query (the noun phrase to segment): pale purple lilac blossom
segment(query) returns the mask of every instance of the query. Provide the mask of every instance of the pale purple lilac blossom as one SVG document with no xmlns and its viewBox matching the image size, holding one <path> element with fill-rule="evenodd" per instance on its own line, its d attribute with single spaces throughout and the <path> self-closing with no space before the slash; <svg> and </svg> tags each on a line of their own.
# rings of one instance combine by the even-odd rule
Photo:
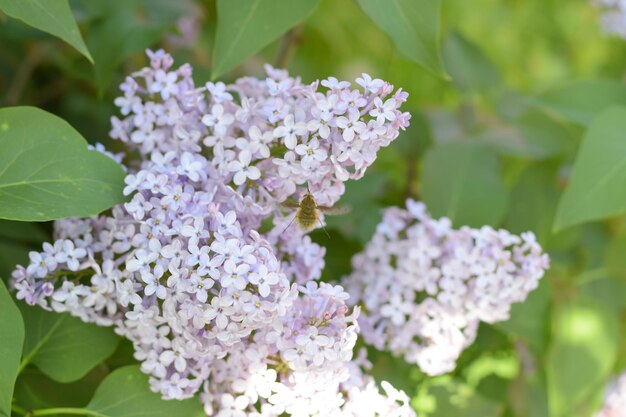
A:
<svg viewBox="0 0 626 417">
<path fill-rule="evenodd" d="M 42 252 L 31 252 L 29 266 L 15 269 L 12 280 L 19 299 L 58 312 L 69 312 L 85 321 L 112 327 L 132 342 L 143 372 L 149 375 L 151 388 L 167 399 L 184 399 L 199 393 L 209 415 L 277 417 L 287 412 L 295 416 L 360 416 L 357 401 L 367 397 L 378 401 L 371 416 L 414 416 L 404 395 L 385 385 L 388 396 L 379 393 L 371 379 L 353 371 L 352 353 L 357 337 L 359 307 L 347 307 L 348 294 L 339 286 L 317 282 L 323 269 L 325 251 L 298 227 L 286 228 L 295 213 L 281 205 L 287 199 L 297 200 L 309 187 L 319 204 L 332 205 L 343 195 L 345 179 L 359 179 L 376 157 L 377 149 L 388 144 L 408 125 L 409 115 L 398 110 L 407 95 L 384 82 L 365 75 L 356 82 L 365 86 L 365 92 L 349 89 L 350 84 L 331 78 L 322 82 L 329 89 L 319 93 L 317 82 L 306 86 L 283 71 L 268 67 L 265 81 L 246 77 L 231 85 L 209 83 L 199 88 L 194 85 L 189 64 L 172 71 L 173 59 L 162 51 L 149 51 L 150 65 L 128 78 L 121 86 L 124 95 L 115 101 L 125 119 L 113 118 L 111 135 L 139 152 L 142 161 L 128 161 L 125 193 L 131 200 L 96 218 L 57 220 L 54 244 L 45 243 Z M 264 220 L 274 224 L 268 232 L 258 233 Z M 121 156 L 95 148 L 121 162 Z"/>
<path fill-rule="evenodd" d="M 380 350 L 387 350 L 404 357 L 407 362 L 417 364 L 428 375 L 437 375 L 453 370 L 463 349 L 473 342 L 480 322 L 494 323 L 508 319 L 511 303 L 524 301 L 529 292 L 536 288 L 549 264 L 549 259 L 530 232 L 517 236 L 503 230 L 495 230 L 490 227 L 453 229 L 450 220 L 444 217 L 438 220 L 431 217 L 422 203 L 407 200 L 407 209 L 388 208 L 375 234 L 364 250 L 352 259 L 353 272 L 341 282 L 352 297 L 351 302 L 364 308 L 359 322 L 364 340 Z"/>
</svg>

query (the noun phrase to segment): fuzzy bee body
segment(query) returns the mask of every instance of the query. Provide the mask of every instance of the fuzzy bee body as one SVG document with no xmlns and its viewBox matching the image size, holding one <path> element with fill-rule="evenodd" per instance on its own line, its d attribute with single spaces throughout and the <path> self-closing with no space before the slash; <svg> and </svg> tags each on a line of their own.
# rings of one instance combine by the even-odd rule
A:
<svg viewBox="0 0 626 417">
<path fill-rule="evenodd" d="M 300 203 L 296 212 L 296 216 L 295 220 L 300 227 L 305 230 L 310 230 L 314 228 L 318 223 L 320 221 L 320 217 L 318 211 L 318 207 L 311 193 L 306 193 L 303 197 Z"/>
<path fill-rule="evenodd" d="M 329 215 L 337 215 L 344 214 L 350 210 L 346 206 L 338 207 L 327 207 L 319 206 L 310 192 L 307 192 L 302 198 L 299 203 L 284 203 L 283 206 L 296 208 L 295 216 L 291 223 L 295 221 L 300 228 L 306 231 L 313 229 L 318 224 L 323 227 L 320 216 L 320 212 L 323 212 Z"/>
</svg>

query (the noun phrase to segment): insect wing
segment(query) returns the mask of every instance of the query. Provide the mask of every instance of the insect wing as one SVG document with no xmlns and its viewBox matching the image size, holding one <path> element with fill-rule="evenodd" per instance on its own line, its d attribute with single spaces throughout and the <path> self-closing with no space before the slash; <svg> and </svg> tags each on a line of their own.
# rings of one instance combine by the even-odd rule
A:
<svg viewBox="0 0 626 417">
<path fill-rule="evenodd" d="M 351 207 L 346 205 L 339 205 L 341 206 L 326 207 L 318 206 L 318 209 L 326 215 L 330 215 L 332 216 L 339 215 L 343 215 L 348 213 L 351 211 Z"/>
</svg>

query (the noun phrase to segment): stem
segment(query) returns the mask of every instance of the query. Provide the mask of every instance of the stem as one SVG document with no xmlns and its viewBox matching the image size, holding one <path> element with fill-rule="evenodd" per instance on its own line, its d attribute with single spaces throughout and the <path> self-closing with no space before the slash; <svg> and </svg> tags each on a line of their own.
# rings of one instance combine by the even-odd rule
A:
<svg viewBox="0 0 626 417">
<path fill-rule="evenodd" d="M 49 415 L 70 414 L 88 416 L 103 417 L 107 417 L 102 414 L 85 409 L 81 408 L 71 408 L 69 407 L 65 408 L 49 408 L 45 409 L 33 410 L 29 413 L 29 416 L 44 416 Z"/>
<path fill-rule="evenodd" d="M 15 404 L 12 404 L 11 409 L 12 412 L 25 416 L 28 415 L 29 412 L 27 410 L 20 406 Z"/>
<path fill-rule="evenodd" d="M 411 198 L 415 200 L 419 200 L 419 192 L 418 169 L 418 158 L 414 155 L 410 155 L 407 160 L 406 185 L 405 198 Z"/>
<path fill-rule="evenodd" d="M 290 62 L 296 47 L 302 40 L 302 27 L 303 26 L 299 25 L 290 30 L 282 37 L 275 63 L 275 68 L 285 68 Z"/>
<path fill-rule="evenodd" d="M 581 280 L 580 279 L 575 282 L 575 286 L 580 286 L 584 285 L 603 279 L 607 278 L 611 275 L 612 271 L 610 268 L 603 267 L 591 270 L 584 273 Z"/>
<path fill-rule="evenodd" d="M 6 105 L 14 105 L 18 103 L 21 97 L 23 91 L 26 86 L 27 82 L 30 78 L 32 73 L 38 65 L 47 54 L 47 49 L 46 45 L 36 44 L 29 48 L 24 59 L 19 67 L 16 71 L 16 74 L 5 96 L 5 100 Z"/>
<path fill-rule="evenodd" d="M 465 133 L 472 133 L 476 128 L 476 108 L 474 104 L 471 100 L 471 98 L 466 98 L 460 104 L 456 115 L 459 122 Z"/>
</svg>

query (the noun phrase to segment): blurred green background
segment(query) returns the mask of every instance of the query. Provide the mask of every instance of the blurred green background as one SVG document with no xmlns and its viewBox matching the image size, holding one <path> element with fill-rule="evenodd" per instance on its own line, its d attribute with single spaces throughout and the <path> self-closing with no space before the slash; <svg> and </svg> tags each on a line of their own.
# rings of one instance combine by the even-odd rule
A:
<svg viewBox="0 0 626 417">
<path fill-rule="evenodd" d="M 626 239 L 623 215 L 553 232 L 554 217 L 587 124 L 597 111 L 613 103 L 626 104 L 623 78 L 626 71 L 626 41 L 601 33 L 598 10 L 585 0 L 444 0 L 442 9 L 441 50 L 450 81 L 437 76 L 400 54 L 387 34 L 375 25 L 353 0 L 323 0 L 312 15 L 288 34 L 294 45 L 285 61 L 289 70 L 307 82 L 332 76 L 349 80 L 365 72 L 393 83 L 411 94 L 405 109 L 413 113 L 411 128 L 384 151 L 362 181 L 348 183 L 344 202 L 354 207 L 349 215 L 329 219 L 329 240 L 322 231 L 314 234 L 315 240 L 327 248 L 325 280 L 337 280 L 350 271 L 350 257 L 369 240 L 385 206 L 402 205 L 407 197 L 425 200 L 434 216 L 449 215 L 456 225 L 505 227 L 513 232 L 534 231 L 552 259 L 552 269 L 525 303 L 514 307 L 510 321 L 481 327 L 477 341 L 464 353 L 454 373 L 432 379 L 388 354 L 370 351 L 375 376 L 405 390 L 422 416 L 505 417 L 590 416 L 600 404 L 606 383 L 626 367 Z M 95 66 L 67 44 L 0 13 L 0 106 L 35 105 L 64 118 L 91 142 L 102 142 L 115 151 L 121 146 L 107 139 L 119 84 L 126 75 L 146 64 L 144 49 L 163 47 L 180 63 L 191 62 L 198 85 L 210 80 L 217 17 L 215 1 L 119 0 L 98 2 L 83 0 L 70 2 Z M 50 233 L 50 224 L 22 224 L 0 222 L 0 275 L 7 277 L 15 262 L 22 262 Z M 219 79 L 227 82 L 243 75 L 263 75 L 263 63 L 275 63 L 283 41 L 278 40 Z M 18 383 L 18 397 L 55 406 L 55 383 L 27 374 Z M 86 400 L 102 377 L 97 368 L 81 384 Z M 114 368 L 131 360 L 125 344 L 106 365 Z M 462 183 L 462 193 L 451 202 L 451 189 Z"/>
</svg>

